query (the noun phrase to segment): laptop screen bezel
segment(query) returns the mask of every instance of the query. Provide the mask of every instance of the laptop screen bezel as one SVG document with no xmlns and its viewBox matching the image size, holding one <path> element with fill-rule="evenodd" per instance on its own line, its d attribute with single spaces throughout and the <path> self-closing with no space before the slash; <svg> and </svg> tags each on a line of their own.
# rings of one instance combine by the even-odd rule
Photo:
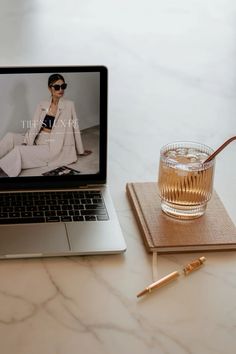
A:
<svg viewBox="0 0 236 354">
<path fill-rule="evenodd" d="M 62 73 L 100 73 L 100 105 L 99 110 L 100 116 L 99 163 L 99 171 L 95 174 L 84 174 L 61 176 L 29 176 L 0 178 L 0 191 L 7 190 L 36 189 L 40 190 L 45 189 L 62 189 L 75 188 L 79 186 L 98 184 L 102 184 L 106 183 L 107 173 L 107 120 L 108 86 L 108 69 L 104 66 L 29 66 L 25 67 L 22 66 L 18 67 L 0 67 L 0 75 L 9 74 L 34 74 L 46 73 L 50 74 L 55 72 Z"/>
</svg>

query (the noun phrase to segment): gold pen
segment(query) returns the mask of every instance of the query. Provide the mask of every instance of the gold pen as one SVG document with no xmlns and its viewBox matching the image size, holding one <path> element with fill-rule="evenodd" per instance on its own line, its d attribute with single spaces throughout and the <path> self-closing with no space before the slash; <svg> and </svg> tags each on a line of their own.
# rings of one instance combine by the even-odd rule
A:
<svg viewBox="0 0 236 354">
<path fill-rule="evenodd" d="M 179 271 L 175 271 L 153 283 L 148 286 L 138 294 L 137 293 L 137 297 L 140 297 L 148 293 L 150 293 L 153 291 L 151 290 L 157 289 L 163 286 L 176 279 L 180 276 L 181 273 Z M 206 260 L 206 258 L 202 256 L 202 257 L 199 258 L 194 260 L 185 266 L 183 267 L 183 271 L 184 275 L 187 275 L 201 267 Z"/>
<path fill-rule="evenodd" d="M 193 271 L 198 269 L 206 260 L 207 259 L 203 256 L 199 258 L 195 260 L 194 260 L 188 264 L 183 268 L 184 274 L 187 275 Z"/>
<path fill-rule="evenodd" d="M 166 276 L 151 284 L 138 294 L 137 293 L 137 297 L 140 297 L 146 294 L 146 293 L 150 293 L 153 289 L 156 289 L 161 287 L 178 278 L 180 274 L 178 271 L 174 271 Z"/>
</svg>

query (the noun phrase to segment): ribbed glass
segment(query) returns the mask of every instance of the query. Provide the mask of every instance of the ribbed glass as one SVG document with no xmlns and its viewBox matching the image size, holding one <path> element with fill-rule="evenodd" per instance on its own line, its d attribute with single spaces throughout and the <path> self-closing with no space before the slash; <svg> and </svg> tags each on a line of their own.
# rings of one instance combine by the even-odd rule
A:
<svg viewBox="0 0 236 354">
<path fill-rule="evenodd" d="M 198 217 L 204 213 L 206 204 L 210 199 L 212 194 L 214 171 L 214 160 L 204 164 L 204 160 L 214 151 L 206 145 L 192 142 L 177 142 L 164 146 L 161 150 L 160 158 L 158 183 L 160 196 L 162 201 L 162 210 L 171 216 L 173 210 L 173 216 L 187 218 Z"/>
</svg>

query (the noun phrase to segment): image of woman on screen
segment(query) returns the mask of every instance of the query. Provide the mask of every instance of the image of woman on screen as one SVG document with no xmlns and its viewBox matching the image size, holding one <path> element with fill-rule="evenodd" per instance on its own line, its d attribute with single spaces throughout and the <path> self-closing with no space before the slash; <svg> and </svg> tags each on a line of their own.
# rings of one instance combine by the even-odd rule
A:
<svg viewBox="0 0 236 354">
<path fill-rule="evenodd" d="M 67 86 L 63 76 L 59 74 L 52 74 L 48 80 L 48 86 L 51 96 L 51 100 L 39 102 L 29 128 L 25 135 L 11 133 L 7 133 L 0 142 L 0 177 L 6 176 L 15 177 L 19 175 L 23 169 L 27 169 L 47 166 L 50 168 L 55 168 L 73 163 L 77 161 L 78 156 L 86 156 L 92 152 L 84 149 L 74 104 L 73 102 L 64 98 L 64 92 Z"/>
</svg>

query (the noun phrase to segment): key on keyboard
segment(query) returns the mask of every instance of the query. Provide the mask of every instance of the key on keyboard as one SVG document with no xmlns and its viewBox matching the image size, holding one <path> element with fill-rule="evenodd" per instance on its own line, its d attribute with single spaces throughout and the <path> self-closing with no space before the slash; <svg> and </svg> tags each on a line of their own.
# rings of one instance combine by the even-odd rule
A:
<svg viewBox="0 0 236 354">
<path fill-rule="evenodd" d="M 76 191 L 60 192 L 56 191 L 42 192 L 8 193 L 0 193 L 0 224 L 12 224 L 33 223 L 56 222 L 89 221 L 104 221 L 109 219 L 103 198 L 101 192 L 97 190 L 91 191 Z"/>
</svg>

